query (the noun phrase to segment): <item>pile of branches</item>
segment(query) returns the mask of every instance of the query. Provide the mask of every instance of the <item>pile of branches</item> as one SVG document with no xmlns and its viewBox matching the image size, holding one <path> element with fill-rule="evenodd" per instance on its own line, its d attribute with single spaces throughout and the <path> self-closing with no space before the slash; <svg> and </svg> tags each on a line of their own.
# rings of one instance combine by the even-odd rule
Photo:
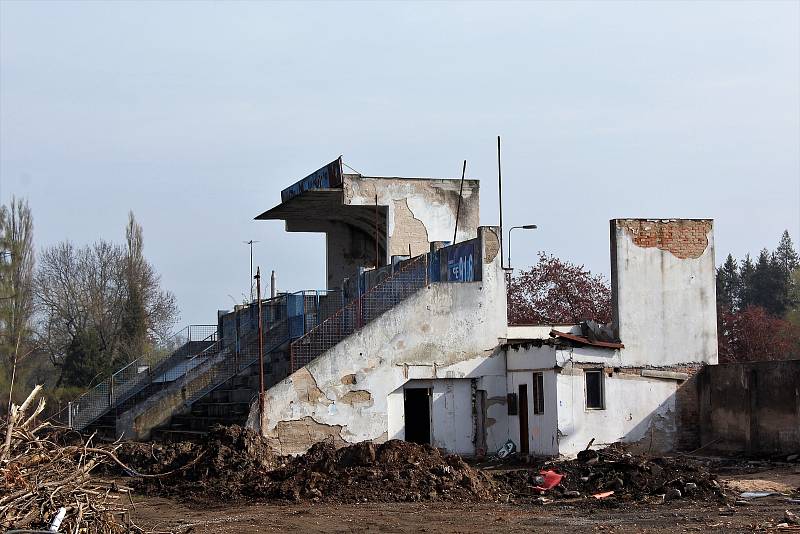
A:
<svg viewBox="0 0 800 534">
<path fill-rule="evenodd" d="M 49 423 L 37 423 L 37 417 L 45 407 L 44 399 L 40 399 L 35 409 L 28 415 L 42 386 L 36 386 L 21 406 L 12 405 L 8 419 L 0 427 L 0 438 L 4 440 L 0 446 L 0 529 L 41 529 L 56 532 L 117 533 L 135 531 L 128 520 L 125 498 L 130 499 L 128 488 L 91 476 L 91 472 L 102 465 L 117 461 L 112 449 L 103 449 L 91 447 L 91 439 L 71 445 L 60 444 Z"/>
</svg>

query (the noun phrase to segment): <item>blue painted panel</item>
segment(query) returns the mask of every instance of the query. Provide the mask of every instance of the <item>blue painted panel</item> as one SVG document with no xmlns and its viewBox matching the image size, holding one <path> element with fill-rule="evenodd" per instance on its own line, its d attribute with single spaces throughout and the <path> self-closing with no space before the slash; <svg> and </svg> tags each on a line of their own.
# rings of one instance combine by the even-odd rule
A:
<svg viewBox="0 0 800 534">
<path fill-rule="evenodd" d="M 281 201 L 285 202 L 301 194 L 306 191 L 320 189 L 336 188 L 342 185 L 342 177 L 343 173 L 341 155 L 339 158 L 285 189 L 281 193 Z"/>
<path fill-rule="evenodd" d="M 447 274 L 446 282 L 471 282 L 481 280 L 480 259 L 476 253 L 476 243 L 473 241 L 446 248 Z"/>
<path fill-rule="evenodd" d="M 300 294 L 287 294 L 287 310 L 288 324 L 290 337 L 294 338 L 303 336 L 305 333 L 304 296 L 301 292 Z"/>
</svg>

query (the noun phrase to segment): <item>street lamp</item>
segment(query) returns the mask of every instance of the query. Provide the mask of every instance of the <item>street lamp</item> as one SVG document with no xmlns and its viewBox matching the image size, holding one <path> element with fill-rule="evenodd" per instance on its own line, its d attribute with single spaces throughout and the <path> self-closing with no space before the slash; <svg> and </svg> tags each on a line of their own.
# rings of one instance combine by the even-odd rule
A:
<svg viewBox="0 0 800 534">
<path fill-rule="evenodd" d="M 515 226 L 509 229 L 508 234 L 508 256 L 507 267 L 509 270 L 513 270 L 511 263 L 511 232 L 515 229 L 521 229 L 530 230 L 537 229 L 537 225 L 533 224 L 528 224 L 530 225 Z"/>
</svg>

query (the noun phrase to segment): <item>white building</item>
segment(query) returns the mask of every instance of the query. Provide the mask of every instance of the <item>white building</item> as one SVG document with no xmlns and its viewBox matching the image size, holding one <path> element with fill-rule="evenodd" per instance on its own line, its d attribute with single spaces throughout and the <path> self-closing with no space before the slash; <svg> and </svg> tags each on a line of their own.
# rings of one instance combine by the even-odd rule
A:
<svg viewBox="0 0 800 534">
<path fill-rule="evenodd" d="M 353 288 L 343 309 L 290 344 L 292 374 L 268 389 L 263 415 L 258 402 L 252 403 L 248 425 L 261 431 L 280 453 L 301 453 L 321 439 L 341 445 L 366 440 L 408 439 L 466 455 L 493 453 L 510 439 L 521 452 L 538 455 L 574 454 L 592 442 L 595 446 L 620 441 L 635 443 L 654 452 L 692 445 L 696 439 L 696 402 L 691 377 L 701 365 L 717 363 L 713 232 L 711 220 L 616 219 L 611 221 L 613 340 L 599 340 L 585 327 L 507 326 L 505 274 L 501 264 L 499 227 L 478 227 L 478 182 L 468 182 L 469 198 L 461 199 L 469 216 L 459 220 L 457 243 L 443 248 L 441 241 L 454 232 L 458 197 L 457 181 L 345 176 L 333 187 L 317 188 L 306 179 L 293 186 L 280 204 L 258 218 L 286 220 L 288 230 L 324 232 L 328 235 L 328 282 L 331 287 Z M 370 209 L 376 226 L 369 231 Z"/>
</svg>

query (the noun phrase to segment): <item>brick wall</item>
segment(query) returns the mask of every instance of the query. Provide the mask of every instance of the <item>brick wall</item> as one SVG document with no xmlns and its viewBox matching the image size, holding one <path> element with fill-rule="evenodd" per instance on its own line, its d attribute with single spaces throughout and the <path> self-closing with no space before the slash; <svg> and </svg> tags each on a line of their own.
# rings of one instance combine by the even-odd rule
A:
<svg viewBox="0 0 800 534">
<path fill-rule="evenodd" d="M 617 225 L 626 231 L 637 246 L 645 248 L 654 247 L 671 252 L 675 256 L 682 259 L 700 257 L 708 246 L 707 234 L 712 230 L 712 223 L 707 220 L 675 220 L 621 219 L 617 221 Z"/>
</svg>

